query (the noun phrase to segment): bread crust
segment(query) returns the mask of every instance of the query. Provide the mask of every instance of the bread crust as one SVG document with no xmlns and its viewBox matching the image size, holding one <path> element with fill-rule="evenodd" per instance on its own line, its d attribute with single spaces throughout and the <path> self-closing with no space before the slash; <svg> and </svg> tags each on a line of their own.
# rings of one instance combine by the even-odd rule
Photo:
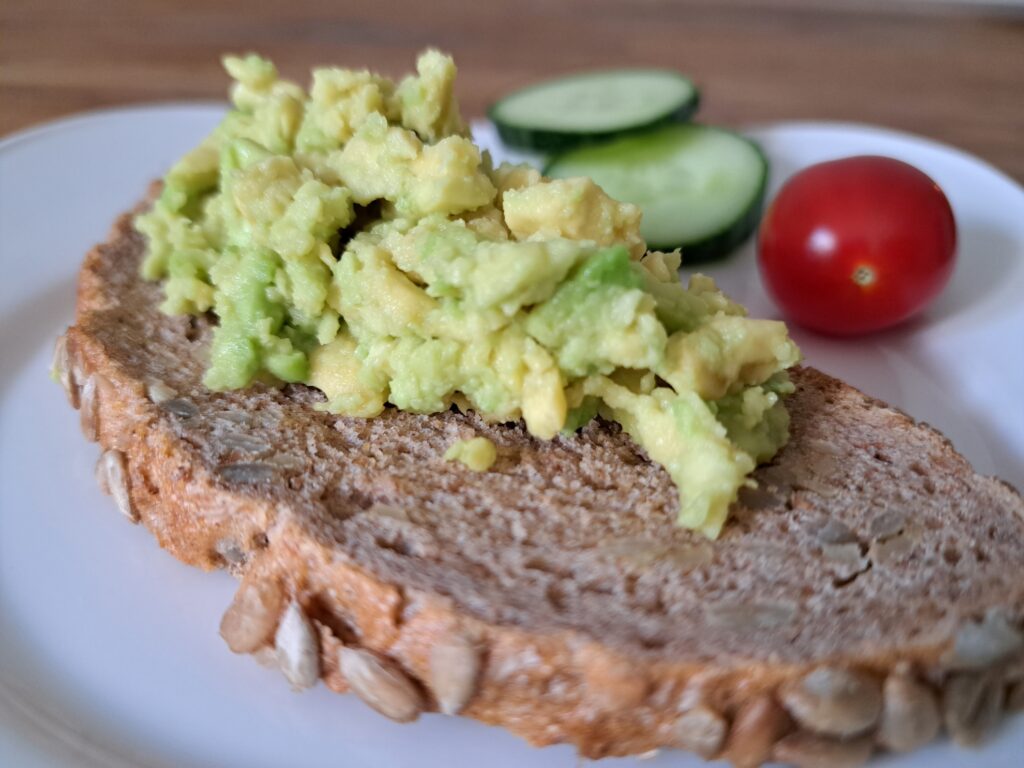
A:
<svg viewBox="0 0 1024 768">
<path fill-rule="evenodd" d="M 460 714 L 505 727 L 535 745 L 571 742 L 586 758 L 638 754 L 664 747 L 690 748 L 709 758 L 722 755 L 746 766 L 771 758 L 771 752 L 746 753 L 729 732 L 738 715 L 756 699 L 776 704 L 787 687 L 798 686 L 811 671 L 825 667 L 850 670 L 880 689 L 887 676 L 910 669 L 928 682 L 938 699 L 951 672 L 949 658 L 957 640 L 957 626 L 947 626 L 910 647 L 799 660 L 729 659 L 727 663 L 628 652 L 585 631 L 561 628 L 539 631 L 483 618 L 450 597 L 372 573 L 307 520 L 308 512 L 256 492 L 231 487 L 205 464 L 200 449 L 190 443 L 152 394 L 152 383 L 114 357 L 95 327 L 135 275 L 116 285 L 109 276 L 110 245 L 134 236 L 128 214 L 115 223 L 108 245 L 94 248 L 85 259 L 79 279 L 76 322 L 66 333 L 67 359 L 76 400 L 89 380 L 95 393 L 82 408 L 103 451 L 119 451 L 125 458 L 131 511 L 167 551 L 183 562 L 207 570 L 229 566 L 246 584 L 272 584 L 301 607 L 317 629 L 321 679 L 334 691 L 350 690 L 337 658 L 342 647 L 368 649 L 406 676 L 421 693 L 423 709 L 439 708 L 433 649 L 456 640 L 480 665 Z M 819 390 L 826 397 L 849 396 L 851 388 L 816 371 L 804 368 L 795 374 L 799 386 Z M 947 462 L 951 472 L 971 471 L 943 437 L 936 436 L 936 463 Z M 1018 592 L 1006 595 L 999 606 L 1018 630 L 1023 606 Z M 769 744 L 809 725 L 777 716 Z M 1021 516 L 1021 497 L 1007 486 L 998 486 L 1004 506 Z M 1018 649 L 999 658 L 995 667 L 1010 682 Z M 867 407 L 887 409 L 901 429 L 914 424 L 909 418 L 858 394 Z"/>
</svg>

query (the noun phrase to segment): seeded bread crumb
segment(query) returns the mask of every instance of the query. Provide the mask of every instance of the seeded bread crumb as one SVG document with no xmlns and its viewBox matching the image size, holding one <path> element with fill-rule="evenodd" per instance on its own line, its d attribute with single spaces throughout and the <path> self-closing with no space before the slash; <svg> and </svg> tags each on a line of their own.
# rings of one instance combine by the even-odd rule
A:
<svg viewBox="0 0 1024 768">
<path fill-rule="evenodd" d="M 793 371 L 792 440 L 773 462 L 755 471 L 758 488 L 745 490 L 719 540 L 711 542 L 673 525 L 679 497 L 667 474 L 614 425 L 595 420 L 572 437 L 540 442 L 518 424 L 494 425 L 456 411 L 422 417 L 389 409 L 376 419 L 346 418 L 314 410 L 323 395 L 302 385 L 213 393 L 201 386 L 211 328 L 207 318 L 168 317 L 159 313 L 160 288 L 137 277 L 144 244 L 125 215 L 115 226 L 109 241 L 90 252 L 81 273 L 76 323 L 67 333 L 67 355 L 76 392 L 91 378 L 94 395 L 83 405 L 103 447 L 124 455 L 129 508 L 179 560 L 204 568 L 229 567 L 248 583 L 267 583 L 298 602 L 320 635 L 321 675 L 334 690 L 348 689 L 337 655 L 345 647 L 369 651 L 423 695 L 420 708 L 453 698 L 438 688 L 430 649 L 450 645 L 480 649 L 476 678 L 458 688 L 461 713 L 509 728 L 536 744 L 573 742 L 586 757 L 639 753 L 662 746 L 690 747 L 711 758 L 725 745 L 728 726 L 743 705 L 818 667 L 855 669 L 874 685 L 902 663 L 941 687 L 957 632 L 995 610 L 1015 629 L 1024 618 L 1024 502 L 1008 484 L 978 475 L 938 432 L 812 368 Z M 494 442 L 498 459 L 480 474 L 442 458 L 450 444 L 476 435 Z M 808 742 L 800 731 L 781 750 Z"/>
</svg>

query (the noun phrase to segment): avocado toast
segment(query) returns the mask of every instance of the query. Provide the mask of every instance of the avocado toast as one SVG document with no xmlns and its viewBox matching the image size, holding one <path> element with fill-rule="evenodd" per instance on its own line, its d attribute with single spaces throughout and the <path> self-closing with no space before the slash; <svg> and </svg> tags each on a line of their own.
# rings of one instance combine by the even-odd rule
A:
<svg viewBox="0 0 1024 768">
<path fill-rule="evenodd" d="M 571 742 L 588 758 L 676 747 L 750 767 L 773 759 L 801 766 L 859 764 L 879 749 L 910 751 L 946 730 L 962 744 L 977 743 L 1022 695 L 1024 592 L 1013 567 L 1024 560 L 1024 504 L 1013 488 L 976 474 L 941 435 L 822 373 L 796 366 L 800 356 L 781 323 L 753 320 L 706 278 L 677 279 L 678 254 L 645 250 L 636 207 L 614 201 L 589 179 L 547 180 L 530 168 L 493 164 L 467 137 L 452 95 L 452 60 L 430 51 L 399 85 L 364 71 L 317 69 L 309 97 L 260 58 L 228 59 L 235 109 L 88 255 L 80 275 L 76 323 L 56 344 L 54 371 L 80 415 L 84 434 L 103 446 L 96 477 L 128 520 L 143 523 L 174 556 L 199 568 L 229 568 L 242 582 L 220 625 L 230 650 L 271 662 L 299 691 L 322 681 L 402 723 L 434 710 L 503 725 L 536 744 Z"/>
<path fill-rule="evenodd" d="M 337 692 L 350 690 L 398 721 L 435 709 L 502 725 L 536 744 L 570 742 L 589 758 L 676 747 L 750 767 L 773 758 L 797 765 L 855 765 L 877 749 L 910 750 L 945 730 L 963 744 L 977 743 L 1021 697 L 1023 590 L 1016 570 L 1024 558 L 1024 502 L 1007 484 L 977 475 L 940 434 L 810 368 L 793 371 L 792 439 L 774 461 L 754 472 L 760 488 L 744 492 L 716 541 L 674 526 L 675 489 L 666 473 L 614 426 L 597 419 L 575 436 L 538 441 L 516 425 L 494 425 L 456 411 L 421 416 L 390 409 L 372 420 L 314 411 L 323 395 L 304 385 L 212 392 L 201 384 L 212 321 L 160 313 L 160 287 L 137 276 L 145 244 L 127 214 L 87 258 L 80 276 L 76 323 L 59 342 L 54 364 L 88 435 L 104 448 L 97 472 L 124 515 L 149 527 L 162 546 L 184 562 L 207 569 L 230 568 L 242 582 L 221 628 L 230 648 L 275 658 L 298 689 L 321 681 Z M 487 473 L 442 460 L 451 441 L 485 435 L 497 445 L 498 460 Z"/>
</svg>

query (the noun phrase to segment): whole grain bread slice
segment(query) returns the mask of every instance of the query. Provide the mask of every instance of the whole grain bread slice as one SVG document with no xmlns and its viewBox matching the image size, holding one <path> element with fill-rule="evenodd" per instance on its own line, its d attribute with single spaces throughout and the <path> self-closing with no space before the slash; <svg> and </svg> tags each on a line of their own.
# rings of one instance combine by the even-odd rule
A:
<svg viewBox="0 0 1024 768">
<path fill-rule="evenodd" d="M 942 724 L 961 743 L 976 743 L 1022 694 L 1024 502 L 1008 484 L 976 474 L 943 436 L 813 368 L 794 370 L 791 443 L 755 475 L 759 488 L 744 492 L 722 536 L 713 543 L 673 525 L 678 493 L 661 467 L 651 462 L 615 425 L 595 421 L 572 437 L 539 442 L 517 424 L 496 425 L 454 411 L 425 417 L 389 410 L 376 419 L 346 418 L 315 410 L 323 396 L 304 385 L 213 393 L 201 385 L 211 327 L 209 319 L 165 316 L 157 310 L 161 288 L 137 277 L 144 244 L 125 214 L 86 259 L 80 276 L 76 322 L 59 341 L 54 362 L 87 434 L 104 448 L 97 475 L 128 518 L 142 522 L 176 558 L 205 569 L 229 567 L 242 581 L 221 629 L 232 650 L 274 656 L 298 689 L 322 680 L 334 690 L 355 692 L 376 709 L 401 721 L 435 709 L 505 726 L 535 744 L 571 742 L 587 757 L 639 753 L 668 745 L 752 767 L 773 758 L 799 765 L 854 765 L 879 748 L 908 750 L 936 736 Z M 483 434 L 497 445 L 498 461 L 484 474 L 442 459 L 453 440 Z"/>
</svg>

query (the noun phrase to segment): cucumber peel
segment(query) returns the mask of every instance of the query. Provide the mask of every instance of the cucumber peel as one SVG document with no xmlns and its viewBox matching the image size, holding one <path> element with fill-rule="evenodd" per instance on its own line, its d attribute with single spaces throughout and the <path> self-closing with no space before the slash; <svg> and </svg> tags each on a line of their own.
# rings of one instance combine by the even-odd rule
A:
<svg viewBox="0 0 1024 768">
<path fill-rule="evenodd" d="M 509 146 L 545 152 L 557 152 L 582 144 L 602 141 L 634 132 L 647 130 L 667 123 L 684 121 L 693 115 L 699 106 L 700 94 L 690 79 L 674 71 L 654 69 L 623 69 L 585 73 L 551 80 L 514 92 L 491 106 L 487 116 L 494 123 L 503 142 Z"/>
</svg>

